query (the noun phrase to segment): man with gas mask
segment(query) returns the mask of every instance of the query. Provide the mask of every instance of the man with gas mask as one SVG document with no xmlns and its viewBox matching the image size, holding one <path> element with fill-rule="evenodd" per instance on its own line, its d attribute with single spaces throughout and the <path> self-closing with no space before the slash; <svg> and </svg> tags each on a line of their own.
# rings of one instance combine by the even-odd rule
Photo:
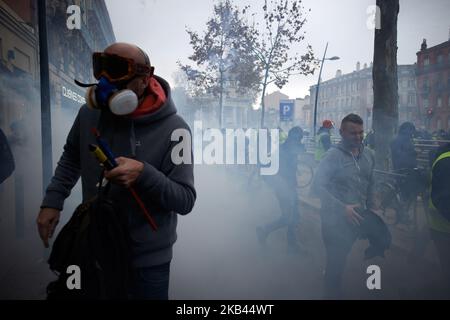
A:
<svg viewBox="0 0 450 320">
<path fill-rule="evenodd" d="M 97 161 L 89 151 L 88 146 L 97 141 L 91 131 L 94 127 L 108 143 L 112 152 L 116 157 L 117 167 L 105 171 L 104 176 L 112 184 L 108 195 L 127 216 L 130 242 L 132 274 L 130 280 L 130 299 L 168 299 L 170 264 L 172 257 L 172 247 L 176 239 L 177 214 L 187 215 L 193 208 L 196 198 L 192 161 L 175 165 L 171 158 L 172 150 L 179 141 L 172 141 L 171 136 L 178 128 L 190 133 L 189 125 L 179 116 L 172 100 L 169 84 L 163 79 L 155 75 L 147 54 L 135 45 L 123 43 L 115 43 L 104 50 L 93 54 L 93 73 L 98 82 L 94 85 L 77 84 L 88 87 L 86 95 L 86 105 L 82 106 L 68 135 L 64 150 L 56 168 L 54 175 L 46 191 L 37 220 L 39 234 L 46 247 L 53 234 L 63 208 L 64 201 L 81 175 L 84 202 L 96 196 L 98 179 L 102 170 Z M 142 201 L 151 213 L 158 229 L 152 230 L 143 216 L 137 203 L 126 189 L 133 188 L 140 196 Z M 191 139 L 189 135 L 181 139 Z"/>
</svg>

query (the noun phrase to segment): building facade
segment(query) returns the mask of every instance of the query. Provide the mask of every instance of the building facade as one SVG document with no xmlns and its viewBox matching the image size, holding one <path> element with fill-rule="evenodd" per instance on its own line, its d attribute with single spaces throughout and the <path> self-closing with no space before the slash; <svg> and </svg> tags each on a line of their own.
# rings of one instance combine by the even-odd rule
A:
<svg viewBox="0 0 450 320">
<path fill-rule="evenodd" d="M 6 229 L 1 228 L 0 233 L 15 233 L 19 237 L 24 236 L 25 225 L 31 225 L 29 219 L 34 219 L 42 199 L 42 156 L 41 127 L 40 82 L 38 15 L 38 0 L 0 0 L 0 127 L 7 136 L 16 161 L 16 168 L 14 174 L 0 186 L 0 198 L 4 211 L 12 214 L 4 215 L 2 222 Z M 93 82 L 91 52 L 102 50 L 115 39 L 108 12 L 103 0 L 46 0 L 46 17 L 49 63 L 53 165 L 57 162 L 62 152 L 65 139 L 77 112 L 84 101 L 85 91 L 74 85 L 74 78 L 84 82 Z M 66 9 L 71 5 L 76 5 L 80 8 L 81 28 L 69 30 L 66 23 L 69 16 Z M 71 210 L 73 206 L 67 205 L 66 209 Z"/>
<path fill-rule="evenodd" d="M 282 126 L 280 119 L 280 100 L 289 100 L 289 96 L 279 91 L 276 91 L 268 94 L 264 97 L 265 113 L 265 120 L 264 122 L 266 127 L 271 128 L 276 128 Z"/>
<path fill-rule="evenodd" d="M 431 132 L 439 130 L 450 130 L 450 39 L 447 41 L 432 47 L 427 47 L 426 39 L 424 39 L 419 52 L 417 52 L 417 67 L 416 74 L 417 78 L 418 96 L 417 94 L 420 116 L 420 125 L 424 127 Z"/>
<path fill-rule="evenodd" d="M 366 128 L 370 129 L 372 125 L 373 93 L 372 70 L 372 65 L 368 66 L 365 64 L 361 69 L 359 61 L 354 72 L 344 74 L 338 69 L 335 77 L 320 84 L 317 108 L 317 123 L 319 127 L 323 120 L 328 119 L 338 124 L 344 116 L 350 113 L 355 113 L 361 116 L 365 123 Z M 416 96 L 415 71 L 415 65 L 398 65 L 399 101 L 399 118 L 401 122 L 408 121 L 416 122 L 418 115 L 418 108 Z M 310 104 L 313 113 L 314 111 L 317 84 L 310 87 Z"/>
<path fill-rule="evenodd" d="M 296 98 L 295 100 L 294 111 L 294 118 L 293 125 L 298 126 L 309 131 L 310 129 L 311 116 L 310 107 L 310 99 L 309 95 L 308 95 L 303 98 Z"/>
</svg>

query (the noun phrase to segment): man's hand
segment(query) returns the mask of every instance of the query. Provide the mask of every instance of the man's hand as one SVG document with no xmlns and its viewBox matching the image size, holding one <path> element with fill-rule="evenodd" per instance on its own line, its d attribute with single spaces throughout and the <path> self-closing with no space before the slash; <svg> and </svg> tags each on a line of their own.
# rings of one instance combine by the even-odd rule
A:
<svg viewBox="0 0 450 320">
<path fill-rule="evenodd" d="M 355 204 L 351 205 L 346 205 L 345 208 L 345 215 L 348 221 L 349 222 L 354 225 L 357 226 L 359 226 L 361 221 L 363 220 L 363 216 L 362 218 L 354 209 L 360 206 L 359 204 Z"/>
<path fill-rule="evenodd" d="M 57 225 L 59 221 L 60 215 L 60 211 L 56 209 L 50 208 L 42 208 L 40 211 L 36 222 L 37 222 L 39 234 L 43 242 L 45 247 L 48 248 L 49 246 L 48 240 L 53 237 L 54 232 Z"/>
<path fill-rule="evenodd" d="M 142 172 L 145 165 L 141 162 L 133 159 L 122 157 L 120 157 L 115 159 L 118 165 L 117 167 L 110 171 L 105 171 L 105 178 L 116 184 L 123 186 L 126 188 L 128 188 L 133 185 L 133 184 Z"/>
</svg>

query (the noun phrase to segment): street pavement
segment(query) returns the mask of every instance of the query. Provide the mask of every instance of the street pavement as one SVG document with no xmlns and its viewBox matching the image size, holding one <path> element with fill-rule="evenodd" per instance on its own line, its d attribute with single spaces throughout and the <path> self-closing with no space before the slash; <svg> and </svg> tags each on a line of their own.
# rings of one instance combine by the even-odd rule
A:
<svg viewBox="0 0 450 320">
<path fill-rule="evenodd" d="M 256 238 L 255 228 L 269 222 L 278 217 L 280 210 L 276 199 L 270 189 L 264 183 L 258 188 L 247 190 L 245 178 L 234 170 L 219 170 L 205 166 L 196 168 L 198 199 L 194 212 L 180 219 L 179 240 L 175 247 L 175 256 L 172 267 L 171 298 L 176 299 L 322 299 L 323 274 L 325 259 L 324 247 L 321 239 L 320 220 L 316 207 L 302 201 L 307 198 L 305 189 L 298 192 L 302 203 L 300 210 L 301 218 L 298 229 L 298 237 L 307 254 L 289 254 L 286 245 L 286 229 L 281 229 L 271 235 L 265 248 L 260 246 Z M 415 254 L 413 242 L 405 228 L 390 228 L 394 239 L 392 248 L 387 252 L 385 258 L 375 258 L 368 261 L 363 261 L 363 254 L 368 245 L 368 241 L 358 240 L 349 256 L 344 276 L 344 299 L 421 299 L 444 298 L 440 285 L 439 270 L 436 260 L 436 253 L 431 243 L 424 237 L 423 252 Z M 374 264 L 381 268 L 381 290 L 368 290 L 366 284 L 368 276 L 367 267 Z M 210 180 L 201 179 L 208 176 Z"/>
</svg>

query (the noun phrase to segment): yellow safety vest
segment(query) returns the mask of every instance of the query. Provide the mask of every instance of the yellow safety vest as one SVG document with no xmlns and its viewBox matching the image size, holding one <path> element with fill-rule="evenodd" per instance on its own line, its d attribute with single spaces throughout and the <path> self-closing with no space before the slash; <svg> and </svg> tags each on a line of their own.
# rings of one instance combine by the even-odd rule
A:
<svg viewBox="0 0 450 320">
<path fill-rule="evenodd" d="M 280 130 L 279 135 L 279 144 L 280 144 L 284 143 L 287 139 L 288 135 L 283 131 Z"/>
<path fill-rule="evenodd" d="M 428 218 L 428 223 L 430 228 L 439 232 L 450 233 L 450 221 L 440 214 L 432 202 L 431 193 L 430 191 L 429 208 L 427 216 Z M 439 161 L 446 158 L 450 158 L 450 152 L 446 152 L 442 154 L 434 161 L 434 162 L 432 166 L 432 171 L 434 170 L 433 169 L 437 163 Z"/>
<path fill-rule="evenodd" d="M 320 161 L 324 155 L 326 151 L 322 142 L 321 139 L 323 135 L 327 135 L 327 133 L 323 132 L 322 133 L 316 136 L 316 144 L 315 155 L 315 159 L 316 161 Z"/>
</svg>

